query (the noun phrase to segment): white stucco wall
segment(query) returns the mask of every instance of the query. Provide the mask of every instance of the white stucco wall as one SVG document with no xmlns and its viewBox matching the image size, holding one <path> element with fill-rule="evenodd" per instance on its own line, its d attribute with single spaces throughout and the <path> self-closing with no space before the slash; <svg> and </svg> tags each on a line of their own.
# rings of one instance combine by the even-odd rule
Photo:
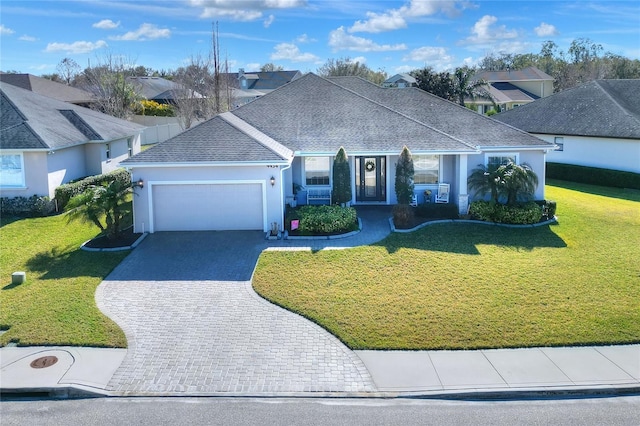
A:
<svg viewBox="0 0 640 426">
<path fill-rule="evenodd" d="M 59 186 L 72 180 L 84 177 L 88 175 L 85 165 L 85 147 L 82 145 L 54 151 L 47 156 L 48 184 L 50 197 L 55 196 L 55 189 Z"/>
<path fill-rule="evenodd" d="M 555 137 L 563 137 L 563 151 L 553 151 L 548 153 L 547 161 L 552 162 L 585 166 L 640 173 L 640 139 L 622 139 L 553 135 L 533 134 L 542 139 L 551 142 L 555 142 Z"/>
<path fill-rule="evenodd" d="M 135 188 L 133 200 L 134 218 L 134 228 L 135 232 L 149 231 L 150 218 L 149 213 L 149 192 L 151 185 L 163 182 L 216 181 L 227 181 L 231 183 L 239 181 L 263 181 L 266 189 L 266 224 L 277 222 L 282 229 L 283 212 L 282 183 L 280 167 L 270 167 L 265 166 L 241 166 L 231 167 L 227 166 L 173 167 L 131 168 L 133 182 L 143 179 L 145 184 L 143 189 Z M 276 185 L 271 187 L 270 180 L 272 176 L 276 178 Z M 176 206 L 177 209 L 185 206 Z"/>
</svg>

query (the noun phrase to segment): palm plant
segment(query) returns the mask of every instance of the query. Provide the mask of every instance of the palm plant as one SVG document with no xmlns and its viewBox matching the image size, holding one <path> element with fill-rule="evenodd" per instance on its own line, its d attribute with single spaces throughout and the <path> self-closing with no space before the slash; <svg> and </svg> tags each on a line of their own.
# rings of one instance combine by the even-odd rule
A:
<svg viewBox="0 0 640 426">
<path fill-rule="evenodd" d="M 471 173 L 468 178 L 468 187 L 477 194 L 483 194 L 491 193 L 491 202 L 498 203 L 500 194 L 498 189 L 503 179 L 502 174 L 504 172 L 500 168 L 499 164 L 491 163 L 488 165 L 479 164 Z"/>
<path fill-rule="evenodd" d="M 461 106 L 465 106 L 465 99 L 474 99 L 479 98 L 494 101 L 485 88 L 488 83 L 483 80 L 472 80 L 476 70 L 465 66 L 456 69 L 453 75 L 453 92 L 458 101 Z"/>
<path fill-rule="evenodd" d="M 101 186 L 92 186 L 88 188 L 82 193 L 72 197 L 65 209 L 68 213 L 68 221 L 77 220 L 94 224 L 110 239 L 116 238 L 119 234 L 121 230 L 121 224 L 124 217 L 128 212 L 126 207 L 127 197 L 132 190 L 131 184 L 125 183 L 118 179 Z"/>
<path fill-rule="evenodd" d="M 498 187 L 498 192 L 507 197 L 507 205 L 515 205 L 519 199 L 531 199 L 538 185 L 538 179 L 537 175 L 530 166 L 526 163 L 518 165 L 510 161 L 506 164 L 499 166 L 497 171 L 501 178 Z"/>
</svg>

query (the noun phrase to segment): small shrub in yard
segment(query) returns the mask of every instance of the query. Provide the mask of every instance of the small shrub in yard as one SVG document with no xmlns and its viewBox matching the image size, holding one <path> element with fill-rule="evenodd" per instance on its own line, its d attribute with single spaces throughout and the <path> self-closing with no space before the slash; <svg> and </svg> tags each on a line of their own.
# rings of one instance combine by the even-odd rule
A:
<svg viewBox="0 0 640 426">
<path fill-rule="evenodd" d="M 498 204 L 488 201 L 476 201 L 471 204 L 470 213 L 473 218 L 480 220 L 508 224 L 533 224 L 541 221 L 543 214 L 543 210 L 536 202 L 530 202 L 518 205 L 508 205 Z"/>
<path fill-rule="evenodd" d="M 54 212 L 55 204 L 46 196 L 42 196 L 34 195 L 30 197 L 15 197 L 11 198 L 7 197 L 2 197 L 0 200 L 0 211 L 1 215 L 27 217 L 44 217 Z"/>
<path fill-rule="evenodd" d="M 458 207 L 456 204 L 450 203 L 425 203 L 417 206 L 415 212 L 418 217 L 426 218 L 449 219 L 459 219 Z"/>
<path fill-rule="evenodd" d="M 554 218 L 556 211 L 557 206 L 556 201 L 550 200 L 542 200 L 540 201 L 536 201 L 536 204 L 542 209 L 542 213 L 543 219 L 550 219 Z"/>
<path fill-rule="evenodd" d="M 323 234 L 329 234 L 350 231 L 357 228 L 357 214 L 355 208 L 345 208 L 335 205 L 322 205 L 320 206 L 303 206 L 295 210 L 290 211 L 288 223 L 290 229 L 290 220 L 295 219 L 299 220 L 299 232 L 304 235 Z"/>
<path fill-rule="evenodd" d="M 406 228 L 413 224 L 414 217 L 415 213 L 413 207 L 407 204 L 398 204 L 393 207 L 392 211 L 394 224 L 397 228 Z"/>
</svg>

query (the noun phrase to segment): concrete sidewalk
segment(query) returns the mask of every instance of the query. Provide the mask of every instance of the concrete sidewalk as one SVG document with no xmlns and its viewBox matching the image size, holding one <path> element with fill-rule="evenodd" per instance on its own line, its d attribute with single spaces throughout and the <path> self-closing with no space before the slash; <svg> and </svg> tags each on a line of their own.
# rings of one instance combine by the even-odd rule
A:
<svg viewBox="0 0 640 426">
<path fill-rule="evenodd" d="M 219 396 L 296 396 L 401 397 L 405 396 L 446 397 L 457 395 L 479 398 L 500 395 L 506 398 L 522 393 L 545 395 L 553 392 L 583 394 L 640 392 L 640 345 L 507 349 L 468 351 L 356 351 L 368 369 L 376 385 L 375 392 L 337 393 L 330 390 L 313 392 L 291 392 L 260 394 L 214 393 Z M 120 396 L 117 392 L 107 391 L 107 384 L 126 355 L 126 349 L 59 347 L 6 347 L 0 349 L 1 368 L 0 387 L 3 393 L 32 393 L 41 392 L 59 396 L 89 395 Z M 54 356 L 59 360 L 49 368 L 32 368 L 32 361 L 45 356 Z M 194 395 L 186 393 L 171 393 L 166 395 L 209 396 L 205 394 Z"/>
</svg>

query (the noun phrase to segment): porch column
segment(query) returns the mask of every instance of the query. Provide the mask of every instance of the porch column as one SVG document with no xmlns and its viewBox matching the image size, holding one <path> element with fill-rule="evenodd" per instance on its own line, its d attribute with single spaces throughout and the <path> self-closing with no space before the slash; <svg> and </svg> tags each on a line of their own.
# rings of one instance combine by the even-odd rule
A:
<svg viewBox="0 0 640 426">
<path fill-rule="evenodd" d="M 468 199 L 467 178 L 468 178 L 467 174 L 468 162 L 467 164 L 468 156 L 465 154 L 460 154 L 458 157 L 458 200 L 459 214 L 463 215 L 467 214 L 469 200 Z"/>
</svg>

